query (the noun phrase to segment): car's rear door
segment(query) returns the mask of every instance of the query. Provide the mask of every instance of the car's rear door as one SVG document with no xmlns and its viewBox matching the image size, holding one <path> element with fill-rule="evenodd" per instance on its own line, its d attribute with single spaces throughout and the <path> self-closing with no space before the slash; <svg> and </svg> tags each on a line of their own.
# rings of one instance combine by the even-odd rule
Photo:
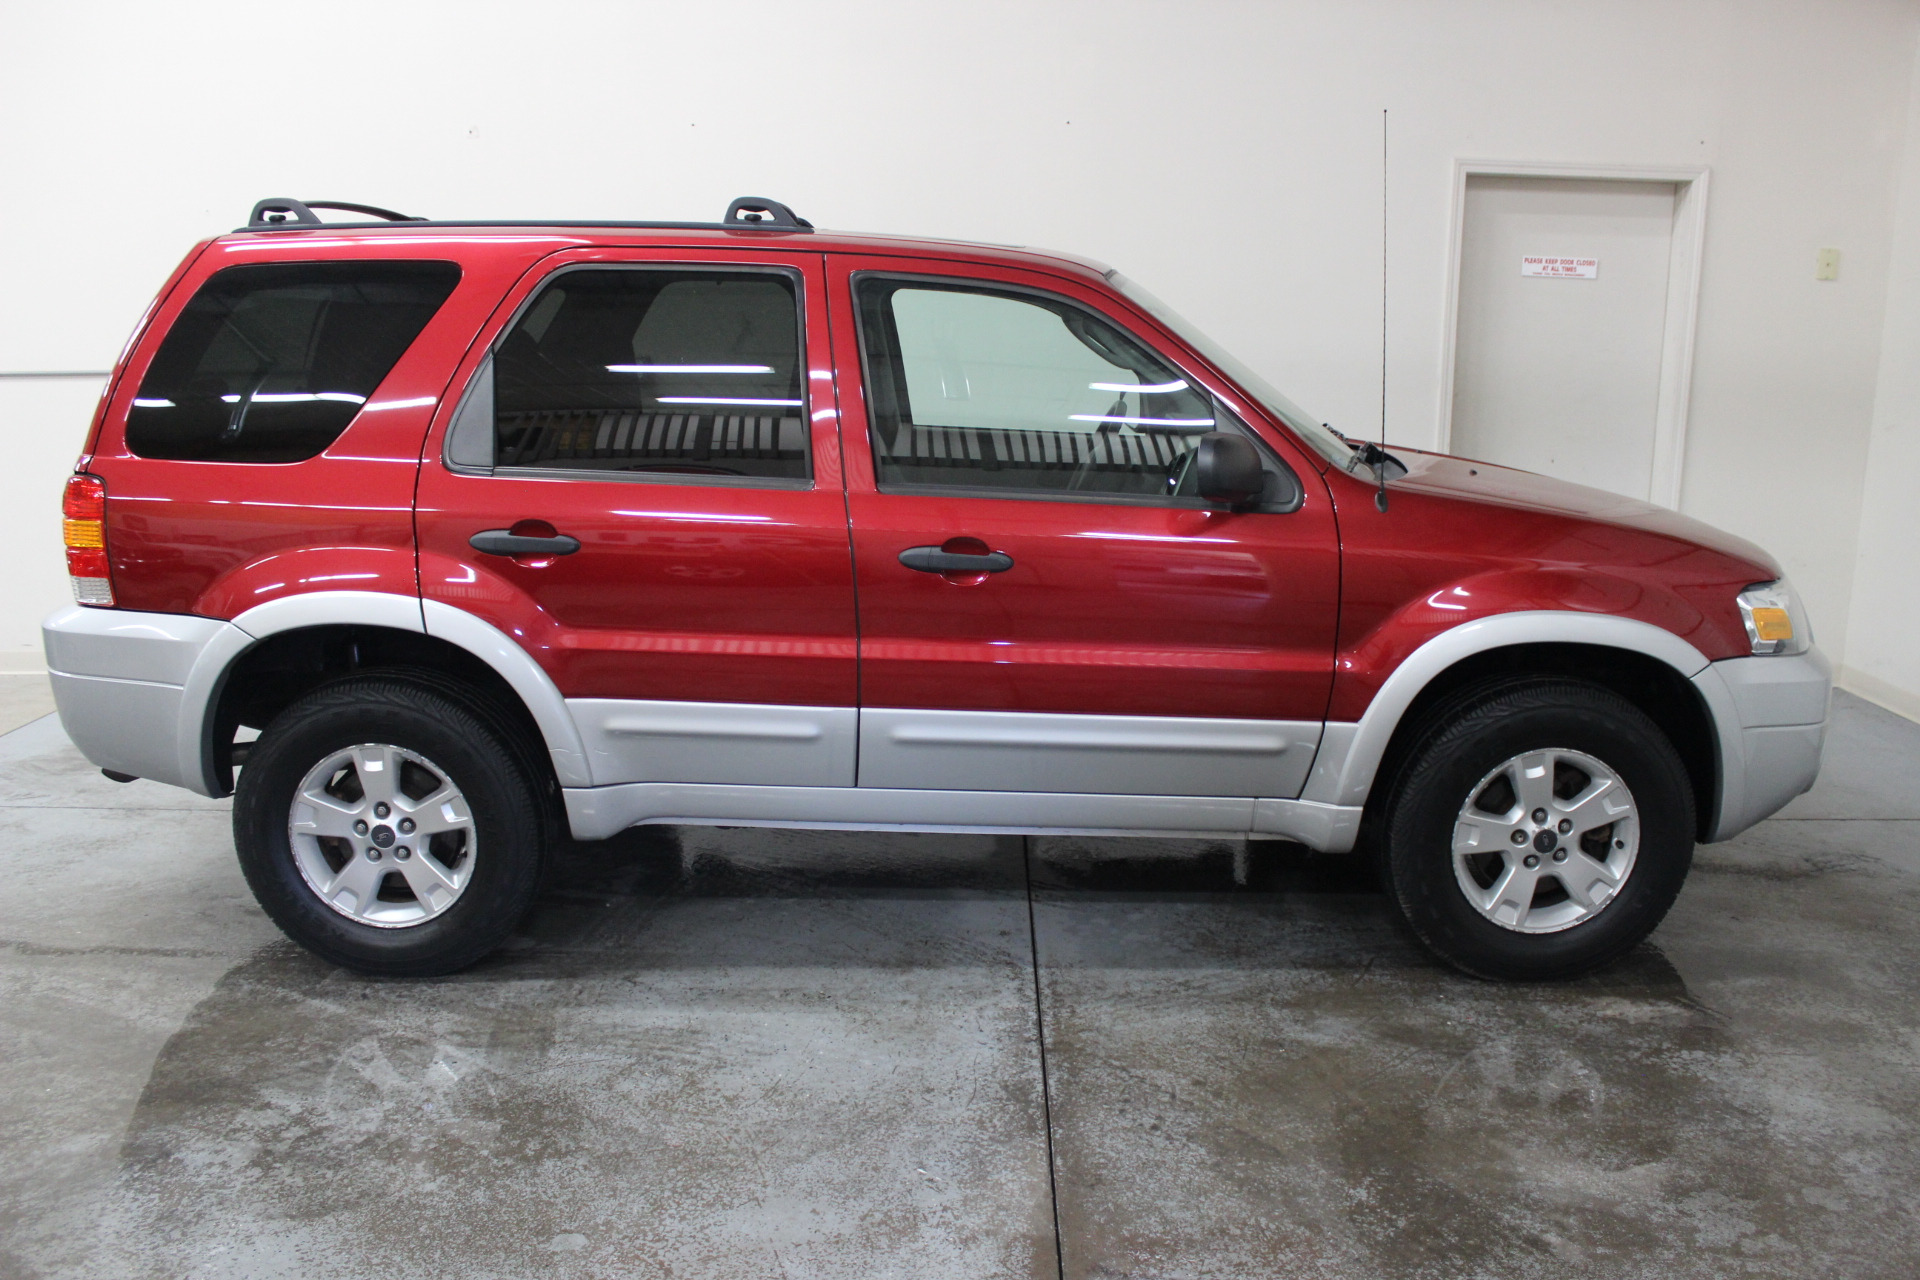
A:
<svg viewBox="0 0 1920 1280">
<path fill-rule="evenodd" d="M 1318 472 L 1287 438 L 1139 315 L 1099 290 L 1051 275 L 939 261 L 829 257 L 861 622 L 862 699 L 859 785 L 866 787 L 1270 797 L 1297 796 L 1318 744 L 1330 687 L 1338 603 L 1338 545 L 1332 510 Z M 1269 500 L 1258 510 L 1231 512 L 1194 496 L 1190 462 L 1199 435 L 1218 428 L 1251 435 L 1269 463 Z"/>
<path fill-rule="evenodd" d="M 633 781 L 852 785 L 856 710 L 855 613 L 819 255 L 748 250 L 630 247 L 556 254 L 508 297 L 455 381 L 465 395 L 430 437 L 417 500 L 422 596 L 478 616 L 526 648 L 559 687 L 584 735 L 595 785 Z"/>
</svg>

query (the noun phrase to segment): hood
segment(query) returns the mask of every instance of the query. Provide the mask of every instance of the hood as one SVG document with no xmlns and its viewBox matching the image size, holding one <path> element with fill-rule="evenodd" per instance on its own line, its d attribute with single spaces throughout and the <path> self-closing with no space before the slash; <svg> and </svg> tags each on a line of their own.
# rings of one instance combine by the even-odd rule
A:
<svg viewBox="0 0 1920 1280">
<path fill-rule="evenodd" d="M 1390 450 L 1409 468 L 1407 477 L 1389 481 L 1389 488 L 1521 510 L 1551 513 L 1641 531 L 1697 545 L 1752 564 L 1762 571 L 1756 578 L 1782 576 L 1778 561 L 1756 544 L 1691 517 L 1648 502 L 1506 466 L 1393 445 Z"/>
</svg>

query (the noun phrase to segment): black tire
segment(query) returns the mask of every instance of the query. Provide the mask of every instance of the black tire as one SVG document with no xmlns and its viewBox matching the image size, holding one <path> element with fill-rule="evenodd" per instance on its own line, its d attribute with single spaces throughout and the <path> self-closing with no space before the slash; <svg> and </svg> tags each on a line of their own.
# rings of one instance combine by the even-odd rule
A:
<svg viewBox="0 0 1920 1280">
<path fill-rule="evenodd" d="M 1693 789 L 1684 765 L 1668 739 L 1644 712 L 1609 690 L 1574 680 L 1506 682 L 1456 699 L 1427 720 L 1392 781 L 1378 824 L 1382 870 L 1391 903 L 1404 923 L 1436 956 L 1468 974 L 1494 979 L 1549 980 L 1577 977 L 1621 957 L 1650 935 L 1673 904 L 1690 868 L 1696 827 Z M 1552 932 L 1521 932 L 1490 919 L 1467 896 L 1456 874 L 1453 838 L 1463 807 L 1488 775 L 1516 756 L 1549 749 L 1583 753 L 1613 771 L 1634 798 L 1638 849 L 1623 881 L 1592 915 Z M 1549 879 L 1543 893 L 1566 892 Z M 1521 857 L 1528 845 L 1508 852 Z"/>
<path fill-rule="evenodd" d="M 237 780 L 233 815 L 235 843 L 243 871 L 261 907 L 290 938 L 331 962 L 369 975 L 432 976 L 461 970 L 500 946 L 527 912 L 537 890 L 549 827 L 538 780 L 528 776 L 528 753 L 503 737 L 499 718 L 442 690 L 386 675 L 347 678 L 318 689 L 289 706 L 262 732 Z M 468 878 L 452 905 L 417 923 L 392 928 L 362 922 L 332 908 L 308 882 L 296 862 L 288 823 L 296 792 L 308 772 L 335 753 L 366 742 L 396 746 L 430 760 L 460 792 L 470 811 L 475 841 Z"/>
</svg>

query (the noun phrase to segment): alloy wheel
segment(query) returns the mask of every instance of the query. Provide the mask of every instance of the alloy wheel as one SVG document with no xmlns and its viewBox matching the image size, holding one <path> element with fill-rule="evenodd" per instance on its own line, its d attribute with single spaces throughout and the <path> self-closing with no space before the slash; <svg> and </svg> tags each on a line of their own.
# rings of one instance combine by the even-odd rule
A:
<svg viewBox="0 0 1920 1280">
<path fill-rule="evenodd" d="M 1583 752 L 1556 747 L 1515 755 L 1490 771 L 1470 790 L 1453 827 L 1452 854 L 1459 889 L 1482 916 L 1505 929 L 1523 933 L 1549 933 L 1571 928 L 1596 916 L 1617 896 L 1632 871 L 1639 848 L 1639 820 L 1634 798 L 1623 780 L 1603 762 Z"/>
<path fill-rule="evenodd" d="M 359 744 L 332 753 L 310 768 L 295 791 L 287 827 L 295 864 L 309 888 L 334 911 L 357 922 L 381 928 L 401 928 L 429 921 L 451 908 L 470 884 L 477 850 L 476 829 L 469 804 L 445 771 L 421 754 L 391 744 Z"/>
</svg>

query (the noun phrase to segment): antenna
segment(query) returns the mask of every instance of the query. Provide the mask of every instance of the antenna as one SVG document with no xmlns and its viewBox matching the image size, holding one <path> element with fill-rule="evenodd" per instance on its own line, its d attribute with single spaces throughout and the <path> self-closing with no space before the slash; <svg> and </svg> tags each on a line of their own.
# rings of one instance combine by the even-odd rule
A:
<svg viewBox="0 0 1920 1280">
<path fill-rule="evenodd" d="M 1380 449 L 1384 455 L 1387 438 L 1386 431 L 1388 379 L 1388 228 L 1387 221 L 1388 209 L 1387 194 L 1388 172 L 1388 110 L 1382 109 L 1382 207 L 1381 228 L 1382 238 L 1381 311 L 1382 331 L 1381 354 L 1380 441 Z M 1375 463 L 1379 485 L 1374 504 L 1381 513 L 1387 512 L 1388 506 L 1385 465 L 1383 460 Z"/>
</svg>

